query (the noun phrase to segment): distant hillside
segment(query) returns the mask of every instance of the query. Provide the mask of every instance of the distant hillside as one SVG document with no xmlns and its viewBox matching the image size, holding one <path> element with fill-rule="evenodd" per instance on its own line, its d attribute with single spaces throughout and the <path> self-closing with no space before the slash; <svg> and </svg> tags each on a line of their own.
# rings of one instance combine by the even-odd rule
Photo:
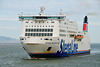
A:
<svg viewBox="0 0 100 67">
<path fill-rule="evenodd" d="M 0 43 L 19 43 L 19 40 L 17 39 L 12 38 L 3 36 L 0 36 Z"/>
</svg>

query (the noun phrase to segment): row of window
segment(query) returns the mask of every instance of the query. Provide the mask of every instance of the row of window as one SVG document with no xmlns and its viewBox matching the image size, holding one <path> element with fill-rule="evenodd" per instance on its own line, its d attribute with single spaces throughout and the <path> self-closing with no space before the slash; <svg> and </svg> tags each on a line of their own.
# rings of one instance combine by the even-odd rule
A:
<svg viewBox="0 0 100 67">
<path fill-rule="evenodd" d="M 25 33 L 25 36 L 53 36 L 53 34 L 51 33 Z"/>
<path fill-rule="evenodd" d="M 30 26 L 26 25 L 26 27 L 55 27 L 53 26 L 43 26 L 45 25 L 41 26 L 37 26 L 39 25 L 35 26 Z"/>
<path fill-rule="evenodd" d="M 64 36 L 65 38 L 66 34 L 60 34 L 60 36 Z"/>
<path fill-rule="evenodd" d="M 67 32 L 65 30 L 61 30 L 60 28 L 60 32 Z"/>
<path fill-rule="evenodd" d="M 76 31 L 68 31 L 66 32 L 72 33 L 76 33 Z"/>
<path fill-rule="evenodd" d="M 30 22 L 26 21 L 26 23 L 45 23 L 43 22 Z M 53 20 L 51 23 L 55 23 Z M 47 23 L 49 23 L 48 21 Z"/>
<path fill-rule="evenodd" d="M 24 31 L 29 32 L 53 32 L 53 29 L 27 29 Z"/>
</svg>

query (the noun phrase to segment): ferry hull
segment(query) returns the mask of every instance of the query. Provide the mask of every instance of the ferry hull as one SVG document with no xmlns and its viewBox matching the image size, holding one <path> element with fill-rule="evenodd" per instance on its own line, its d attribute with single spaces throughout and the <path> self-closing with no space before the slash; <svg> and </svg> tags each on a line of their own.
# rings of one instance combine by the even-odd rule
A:
<svg viewBox="0 0 100 67">
<path fill-rule="evenodd" d="M 51 42 L 49 45 L 49 43 L 45 44 L 37 43 L 39 44 L 35 43 L 25 43 L 24 42 L 23 47 L 27 53 L 28 53 L 31 58 L 51 58 L 66 57 L 74 56 L 83 55 L 90 54 L 90 48 L 83 49 L 79 49 L 83 46 L 82 45 L 77 43 L 72 43 L 74 42 L 66 44 L 64 40 L 63 39 L 58 43 L 60 44 L 50 44 L 53 43 L 57 43 L 55 42 Z"/>
<path fill-rule="evenodd" d="M 54 53 L 28 53 L 31 58 L 57 58 L 64 57 L 77 56 L 90 54 L 90 50 L 86 50 L 84 51 L 79 51 L 75 53 L 63 53 L 65 52 L 61 53 L 60 52 Z"/>
</svg>

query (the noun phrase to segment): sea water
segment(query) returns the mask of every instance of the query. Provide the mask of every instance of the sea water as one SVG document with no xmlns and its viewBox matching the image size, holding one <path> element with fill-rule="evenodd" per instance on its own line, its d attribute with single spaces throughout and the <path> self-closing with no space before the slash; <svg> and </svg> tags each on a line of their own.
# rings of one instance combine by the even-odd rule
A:
<svg viewBox="0 0 100 67">
<path fill-rule="evenodd" d="M 0 45 L 0 67 L 100 67 L 100 44 L 96 44 L 95 42 L 95 44 L 91 44 L 91 54 L 89 55 L 77 56 L 64 58 L 60 58 L 44 59 L 30 59 L 28 55 L 24 50 L 21 45 L 22 44 L 9 44 L 11 43 L 7 44 L 8 43 L 4 44 L 5 43 L 1 44 Z"/>
</svg>

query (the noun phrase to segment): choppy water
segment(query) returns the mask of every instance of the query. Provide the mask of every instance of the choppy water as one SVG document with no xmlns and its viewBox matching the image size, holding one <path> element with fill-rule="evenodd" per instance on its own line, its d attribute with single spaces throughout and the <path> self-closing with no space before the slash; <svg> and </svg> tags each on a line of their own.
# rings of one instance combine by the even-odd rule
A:
<svg viewBox="0 0 100 67">
<path fill-rule="evenodd" d="M 48 59 L 29 59 L 29 57 L 25 51 L 23 49 L 21 45 L 15 44 L 0 44 L 0 67 L 100 67 L 100 44 L 91 44 L 91 55 L 78 56 L 65 58 Z"/>
</svg>

